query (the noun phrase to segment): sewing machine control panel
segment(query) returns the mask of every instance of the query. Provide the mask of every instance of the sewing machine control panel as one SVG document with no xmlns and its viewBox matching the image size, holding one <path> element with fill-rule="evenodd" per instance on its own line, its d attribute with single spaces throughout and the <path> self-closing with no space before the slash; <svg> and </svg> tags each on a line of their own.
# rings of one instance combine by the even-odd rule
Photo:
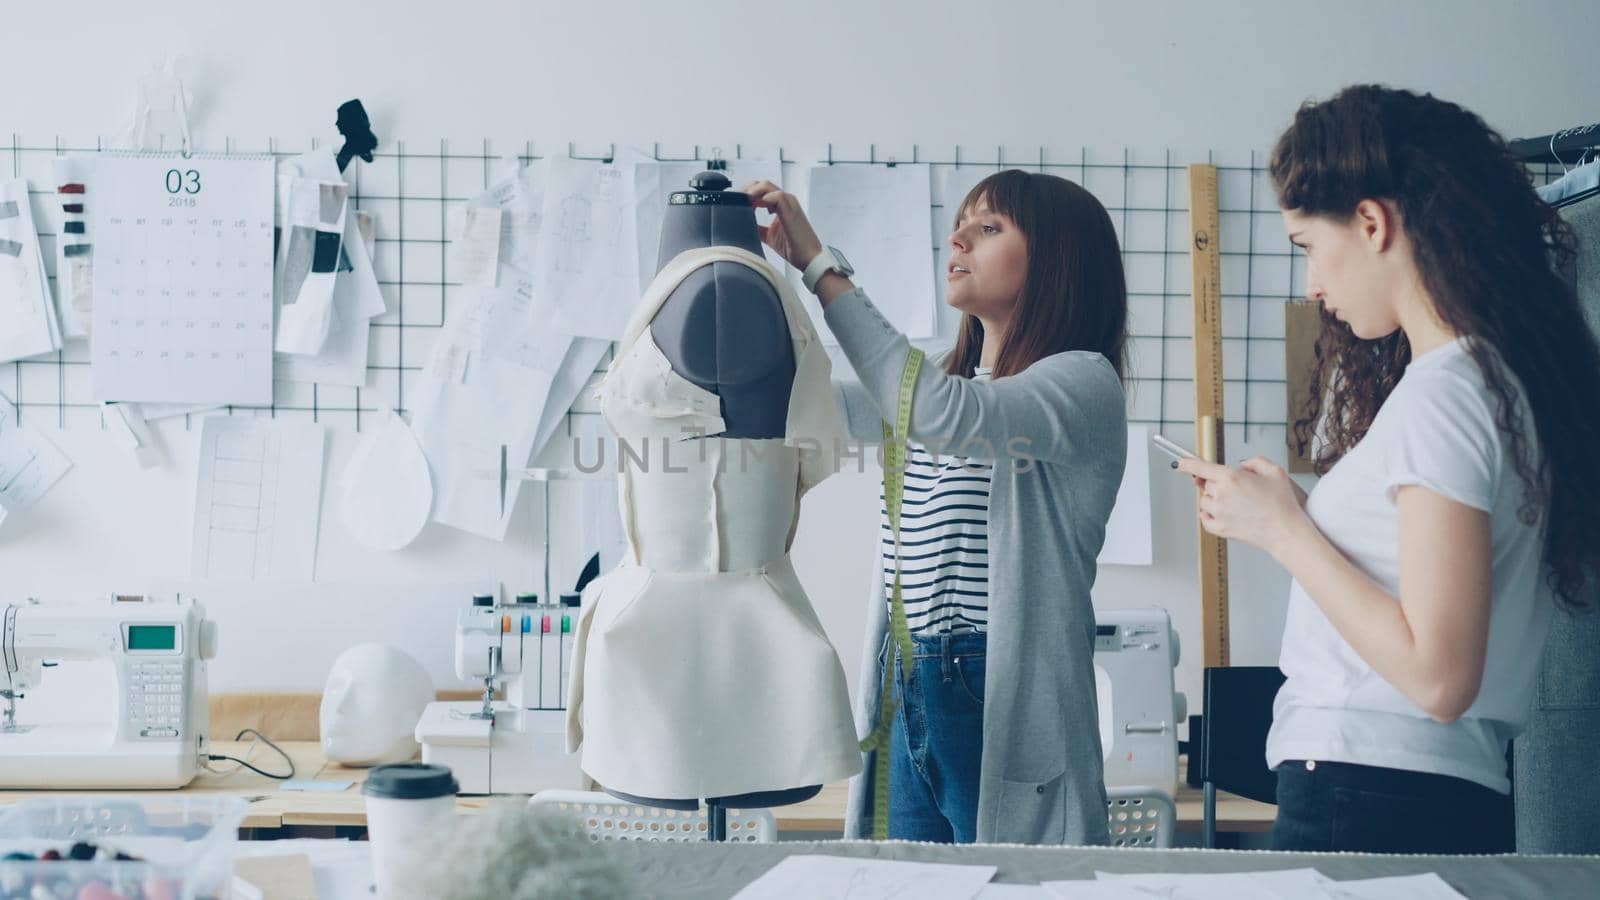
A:
<svg viewBox="0 0 1600 900">
<path fill-rule="evenodd" d="M 132 737 L 149 740 L 174 740 L 181 737 L 186 709 L 187 689 L 184 668 L 186 664 L 182 659 L 157 660 L 149 659 L 130 662 L 126 708 L 128 732 Z"/>
<path fill-rule="evenodd" d="M 1168 629 L 1155 624 L 1134 623 L 1122 624 L 1097 624 L 1095 652 L 1113 652 L 1125 650 L 1151 650 L 1160 649 Z"/>
</svg>

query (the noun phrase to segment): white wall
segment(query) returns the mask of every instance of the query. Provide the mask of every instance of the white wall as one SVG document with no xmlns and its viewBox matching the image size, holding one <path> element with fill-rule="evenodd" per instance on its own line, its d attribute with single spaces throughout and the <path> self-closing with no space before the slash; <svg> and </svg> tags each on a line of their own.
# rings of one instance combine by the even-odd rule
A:
<svg viewBox="0 0 1600 900">
<path fill-rule="evenodd" d="M 197 144 L 214 149 L 224 137 L 258 148 L 268 139 L 334 139 L 333 109 L 352 95 L 363 99 L 383 139 L 519 148 L 529 139 L 541 154 L 578 143 L 781 144 L 801 157 L 831 141 L 843 152 L 946 155 L 954 145 L 992 160 L 997 148 L 1093 147 L 1265 149 L 1299 102 L 1357 80 L 1422 88 L 1465 103 L 1512 137 L 1600 119 L 1600 68 L 1592 64 L 1600 7 L 1588 0 L 1427 2 L 1091 2 L 903 3 L 815 0 L 803 3 L 505 2 L 59 3 L 7 3 L 0 67 L 0 139 L 27 142 L 114 133 L 129 106 L 132 77 L 167 53 L 184 55 Z M 81 427 L 56 436 L 78 465 L 41 505 L 0 526 L 0 599 L 31 593 L 50 599 L 185 576 L 197 430 L 166 423 L 161 429 L 175 460 L 165 471 L 141 472 L 108 446 L 107 434 Z M 324 516 L 317 579 L 382 596 L 383 585 L 501 581 L 512 591 L 536 589 L 541 579 L 539 505 L 526 502 L 505 545 L 434 527 L 401 555 L 363 551 Z M 849 474 L 827 482 L 809 499 L 795 554 L 798 569 L 854 677 L 864 583 L 872 567 L 875 475 Z M 1191 491 L 1155 459 L 1156 566 L 1102 571 L 1095 598 L 1101 606 L 1160 604 L 1170 609 L 1187 639 L 1182 683 L 1198 705 L 1198 620 Z M 1232 581 L 1235 663 L 1274 661 L 1287 580 L 1257 553 L 1235 548 Z M 268 676 L 231 671 L 218 687 L 317 687 L 326 671 L 311 661 Z M 332 615 L 307 624 L 306 641 L 326 649 L 364 638 L 362 624 Z M 1281 459 L 1281 432 L 1266 431 L 1244 446 L 1232 435 L 1230 458 L 1258 451 Z M 348 433 L 332 441 L 327 472 L 338 473 L 351 447 Z M 429 629 L 406 640 L 432 647 L 450 639 Z M 576 562 L 558 559 L 557 584 L 570 583 Z M 452 586 L 431 603 L 461 602 Z"/>
</svg>

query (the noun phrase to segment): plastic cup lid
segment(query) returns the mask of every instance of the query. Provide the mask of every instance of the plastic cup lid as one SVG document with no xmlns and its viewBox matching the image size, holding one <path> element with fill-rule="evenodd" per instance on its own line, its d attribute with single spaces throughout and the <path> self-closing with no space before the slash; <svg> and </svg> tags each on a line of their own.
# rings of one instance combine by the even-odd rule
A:
<svg viewBox="0 0 1600 900">
<path fill-rule="evenodd" d="M 397 799 L 428 799 L 457 794 L 459 786 L 450 769 L 441 765 L 415 762 L 379 766 L 372 769 L 363 785 L 362 792 L 366 796 Z"/>
</svg>

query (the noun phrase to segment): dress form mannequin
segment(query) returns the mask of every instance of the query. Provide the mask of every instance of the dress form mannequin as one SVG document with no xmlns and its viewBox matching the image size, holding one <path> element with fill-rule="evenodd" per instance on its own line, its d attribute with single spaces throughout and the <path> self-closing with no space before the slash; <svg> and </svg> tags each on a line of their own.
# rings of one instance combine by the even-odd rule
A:
<svg viewBox="0 0 1600 900">
<path fill-rule="evenodd" d="M 720 396 L 727 437 L 766 438 L 783 436 L 795 364 L 782 307 L 770 285 L 743 265 L 716 263 L 692 274 L 671 294 L 650 325 L 652 335 L 678 375 Z M 658 257 L 658 271 L 684 250 L 715 246 L 735 246 L 760 256 L 762 249 L 749 196 L 727 190 L 731 182 L 718 171 L 706 171 L 691 180 L 692 191 L 673 192 L 665 215 Z"/>
<path fill-rule="evenodd" d="M 783 438 L 796 368 L 793 347 L 781 302 L 769 283 L 743 265 L 718 262 L 692 273 L 668 297 L 650 324 L 650 334 L 677 374 L 720 398 L 725 438 Z M 714 246 L 734 246 L 760 256 L 762 249 L 749 196 L 727 190 L 731 183 L 721 172 L 707 170 L 690 181 L 693 190 L 672 193 L 664 220 L 658 259 L 658 271 L 683 251 Z M 761 808 L 803 802 L 819 793 L 820 784 L 706 799 L 708 804 L 728 808 Z M 699 809 L 700 798 L 645 798 L 607 789 L 609 793 L 629 802 L 682 810 Z"/>
</svg>

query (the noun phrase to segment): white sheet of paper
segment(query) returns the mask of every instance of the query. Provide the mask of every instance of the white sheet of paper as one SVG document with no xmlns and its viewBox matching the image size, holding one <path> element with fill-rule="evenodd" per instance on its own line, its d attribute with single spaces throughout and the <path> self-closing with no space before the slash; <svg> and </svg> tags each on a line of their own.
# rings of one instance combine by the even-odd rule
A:
<svg viewBox="0 0 1600 900">
<path fill-rule="evenodd" d="M 1067 881 L 1046 882 L 1038 886 L 1042 896 L 1059 900 L 1150 900 L 1166 896 L 1152 889 L 1148 890 L 1125 886 L 1116 881 L 1077 880 Z"/>
<path fill-rule="evenodd" d="M 237 580 L 313 581 L 314 577 L 324 453 L 324 428 L 318 424 L 226 416 L 208 416 L 202 422 L 191 557 L 191 576 L 198 579 Z"/>
<path fill-rule="evenodd" d="M 1328 880 L 1314 868 L 1228 873 L 1191 873 L 1119 874 L 1096 872 L 1097 879 L 1121 886 L 1148 892 L 1152 896 L 1172 900 L 1281 900 L 1284 896 L 1317 900 L 1328 897 L 1324 887 Z M 1048 882 L 1045 886 L 1053 888 L 1059 882 Z"/>
<path fill-rule="evenodd" d="M 525 465 L 572 338 L 552 329 L 553 315 L 548 304 L 534 302 L 533 283 L 510 266 L 502 266 L 500 286 L 493 289 L 468 289 L 456 305 L 435 345 L 436 355 L 419 384 L 414 429 L 427 457 L 435 491 L 433 520 L 496 540 L 503 539 L 522 482 L 509 484 L 504 499 L 500 494 L 498 478 L 484 476 L 498 471 L 502 445 L 513 465 Z"/>
<path fill-rule="evenodd" d="M 76 222 L 85 226 L 85 234 L 67 235 L 64 228 L 56 243 L 56 287 L 57 305 L 63 336 L 67 338 L 85 338 L 89 336 L 92 317 L 92 257 L 87 232 L 87 214 L 81 210 L 93 199 L 85 192 L 58 193 L 57 202 L 62 208 L 63 223 Z M 67 185 L 86 186 L 90 180 L 90 165 L 87 158 L 67 156 L 52 160 L 52 172 L 58 192 Z M 67 205 L 79 208 L 77 212 L 66 212 Z"/>
<path fill-rule="evenodd" d="M 936 332 L 933 236 L 930 230 L 931 183 L 929 167 L 922 164 L 901 164 L 894 167 L 842 165 L 810 168 L 804 204 L 813 226 L 824 241 L 842 251 L 856 271 L 853 282 L 863 288 L 890 323 L 912 340 L 931 338 Z M 817 303 L 807 302 L 824 341 L 835 344 Z"/>
<path fill-rule="evenodd" d="M 535 161 L 496 183 L 469 203 L 474 206 L 495 205 L 502 209 L 501 238 L 498 259 L 501 264 L 508 264 L 525 273 L 533 271 L 541 228 L 545 188 L 550 162 L 548 158 Z"/>
<path fill-rule="evenodd" d="M 530 458 L 538 456 L 556 433 L 565 415 L 570 411 L 610 346 L 610 342 L 595 339 L 577 338 L 572 340 L 561 366 L 554 379 L 532 443 Z"/>
<path fill-rule="evenodd" d="M 339 246 L 345 239 L 349 188 L 342 178 L 324 179 L 295 174 L 292 168 L 279 169 L 279 251 L 276 263 L 278 315 L 275 352 L 309 356 L 318 355 L 332 328 L 334 299 L 338 275 Z M 324 241 L 337 240 L 330 253 Z"/>
<path fill-rule="evenodd" d="M 363 545 L 382 550 L 399 550 L 414 541 L 428 522 L 433 496 L 427 461 L 415 436 L 405 421 L 391 410 L 385 409 L 382 420 L 364 429 L 341 477 L 340 519 L 346 530 Z"/>
<path fill-rule="evenodd" d="M 139 411 L 147 421 L 154 421 L 164 418 L 196 414 L 211 411 L 219 408 L 218 404 L 206 403 L 137 403 Z"/>
<path fill-rule="evenodd" d="M 1328 880 L 1323 884 L 1331 900 L 1467 900 L 1464 896 L 1453 888 L 1438 875 L 1430 872 L 1425 874 L 1342 881 Z"/>
<path fill-rule="evenodd" d="M 363 238 L 358 215 L 346 219 L 344 247 L 352 269 L 337 273 L 334 290 L 332 327 L 320 351 L 314 357 L 280 353 L 275 359 L 275 376 L 282 380 L 359 387 L 365 386 L 370 343 L 371 318 L 385 313 L 385 303 L 368 250 L 368 242 Z"/>
<path fill-rule="evenodd" d="M 1100 564 L 1149 566 L 1153 561 L 1153 537 L 1150 479 L 1149 430 L 1146 426 L 1129 426 L 1125 470 L 1113 510 L 1107 524 L 1103 546 L 1097 559 Z"/>
<path fill-rule="evenodd" d="M 7 398 L 0 397 L 0 521 L 9 513 L 24 509 L 35 502 L 71 468 L 72 462 L 39 431 L 19 422 L 17 411 Z"/>
<path fill-rule="evenodd" d="M 133 457 L 141 469 L 152 468 L 165 462 L 165 455 L 139 404 L 133 403 L 112 403 L 104 405 L 103 417 L 108 429 L 113 433 Z"/>
<path fill-rule="evenodd" d="M 94 236 L 94 286 L 91 378 L 94 398 L 103 401 L 264 405 L 272 400 L 274 162 L 270 156 L 181 156 L 177 154 L 101 155 L 95 159 L 88 232 Z M 181 208 L 170 207 L 172 199 L 187 201 Z"/>
<path fill-rule="evenodd" d="M 61 348 L 60 333 L 42 259 L 29 193 L 28 180 L 19 178 L 0 184 L 0 363 L 52 352 Z"/>
<path fill-rule="evenodd" d="M 990 883 L 984 886 L 975 896 L 975 900 L 1053 900 L 1057 895 L 1040 885 Z M 1123 900 L 1112 894 L 1086 896 L 1083 900 Z M 1089 884 L 1098 884 L 1098 882 L 1085 882 Z"/>
<path fill-rule="evenodd" d="M 817 855 L 796 855 L 787 857 L 735 895 L 736 900 L 787 900 L 793 898 L 848 897 L 852 900 L 887 900 L 891 898 L 916 898 L 920 900 L 971 900 L 994 877 L 997 867 L 907 862 Z"/>
<path fill-rule="evenodd" d="M 633 180 L 637 159 L 621 156 L 612 164 L 558 157 L 550 158 L 541 217 L 541 231 L 532 271 L 535 294 L 554 308 L 556 329 L 577 336 L 614 340 L 620 337 L 642 289 L 639 278 L 638 203 Z"/>
<path fill-rule="evenodd" d="M 463 284 L 482 287 L 495 287 L 502 234 L 502 210 L 497 206 L 483 206 L 469 205 L 452 210 L 450 217 L 449 252 L 446 269 L 451 277 Z"/>
</svg>

